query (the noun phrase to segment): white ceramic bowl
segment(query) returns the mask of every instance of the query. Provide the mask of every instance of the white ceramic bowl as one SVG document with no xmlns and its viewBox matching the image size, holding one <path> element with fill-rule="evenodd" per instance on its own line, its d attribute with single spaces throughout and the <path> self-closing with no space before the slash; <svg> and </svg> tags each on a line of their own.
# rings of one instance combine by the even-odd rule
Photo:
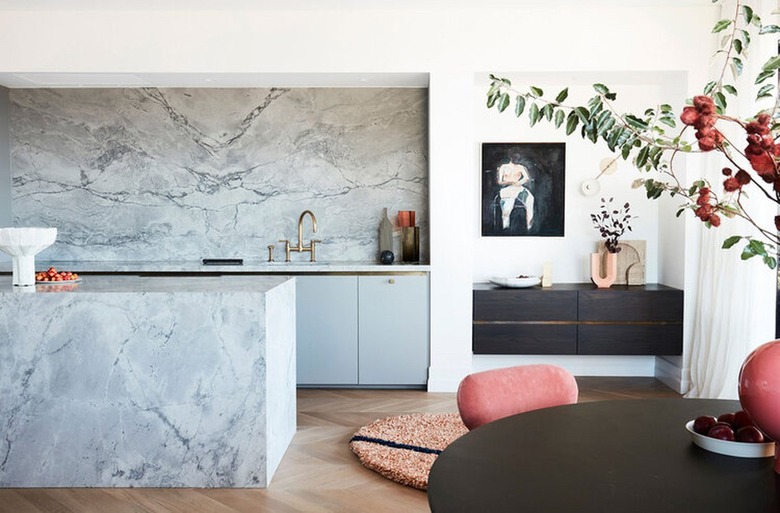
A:
<svg viewBox="0 0 780 513">
<path fill-rule="evenodd" d="M 498 277 L 490 278 L 490 281 L 495 284 L 502 287 L 517 288 L 525 288 L 537 285 L 541 282 L 541 278 L 537 276 L 529 276 L 531 277 L 519 278 L 506 278 Z"/>
<path fill-rule="evenodd" d="M 755 458 L 772 457 L 775 453 L 775 442 L 755 443 L 741 442 L 721 440 L 705 436 L 695 432 L 693 429 L 694 420 L 690 420 L 685 426 L 691 436 L 693 443 L 706 450 L 724 455 L 747 458 Z"/>
</svg>

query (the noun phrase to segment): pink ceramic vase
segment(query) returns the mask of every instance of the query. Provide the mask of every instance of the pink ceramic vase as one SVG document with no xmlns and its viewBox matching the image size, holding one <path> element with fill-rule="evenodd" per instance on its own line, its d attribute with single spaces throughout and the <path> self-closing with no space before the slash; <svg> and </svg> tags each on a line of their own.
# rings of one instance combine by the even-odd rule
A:
<svg viewBox="0 0 780 513">
<path fill-rule="evenodd" d="M 617 275 L 617 254 L 606 251 L 604 252 L 591 254 L 591 278 L 594 284 L 599 288 L 609 288 L 616 281 Z M 604 274 L 602 274 L 602 254 L 604 262 Z"/>
<path fill-rule="evenodd" d="M 775 450 L 775 472 L 780 474 L 780 422 L 780 339 L 763 344 L 756 349 L 745 359 L 740 371 L 738 391 L 741 405 L 744 410 L 748 412 L 758 427 L 768 436 L 776 441 Z"/>
</svg>

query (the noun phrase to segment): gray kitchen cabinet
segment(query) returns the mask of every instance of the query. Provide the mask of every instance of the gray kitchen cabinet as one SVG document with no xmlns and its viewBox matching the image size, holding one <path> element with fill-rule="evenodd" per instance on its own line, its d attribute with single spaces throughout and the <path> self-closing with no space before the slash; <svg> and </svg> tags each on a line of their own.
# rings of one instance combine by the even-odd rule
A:
<svg viewBox="0 0 780 513">
<path fill-rule="evenodd" d="M 359 384 L 364 385 L 426 385 L 429 360 L 429 297 L 428 276 L 389 276 L 360 276 L 358 294 L 359 323 L 358 338 Z"/>
<path fill-rule="evenodd" d="M 418 386 L 426 384 L 429 361 L 429 288 L 427 275 L 384 275 L 340 276 L 307 275 L 297 277 L 297 380 L 299 386 Z"/>
<path fill-rule="evenodd" d="M 296 276 L 297 381 L 299 385 L 354 385 L 358 383 L 358 331 L 357 276 L 335 276 L 313 275 L 315 276 Z"/>
</svg>

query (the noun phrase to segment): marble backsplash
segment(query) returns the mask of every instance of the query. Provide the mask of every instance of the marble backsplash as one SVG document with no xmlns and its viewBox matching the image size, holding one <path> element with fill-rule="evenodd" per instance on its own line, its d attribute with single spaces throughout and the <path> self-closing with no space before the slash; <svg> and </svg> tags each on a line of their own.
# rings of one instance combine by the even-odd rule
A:
<svg viewBox="0 0 780 513">
<path fill-rule="evenodd" d="M 315 212 L 319 231 L 312 237 L 309 219 L 304 224 L 304 241 L 314 238 L 323 240 L 317 249 L 318 261 L 374 261 L 378 250 L 378 227 L 384 206 L 391 212 L 416 209 L 421 233 L 421 262 L 428 261 L 427 90 L 386 88 L 366 89 L 259 89 L 132 89 L 14 89 L 10 91 L 10 127 L 12 190 L 11 214 L 15 226 L 54 226 L 59 229 L 57 242 L 39 255 L 46 260 L 194 261 L 203 257 L 239 257 L 251 260 L 267 258 L 267 245 L 276 243 L 276 260 L 284 259 L 280 238 L 296 243 L 298 215 L 306 208 Z M 293 253 L 292 260 L 308 261 L 309 255 Z"/>
</svg>

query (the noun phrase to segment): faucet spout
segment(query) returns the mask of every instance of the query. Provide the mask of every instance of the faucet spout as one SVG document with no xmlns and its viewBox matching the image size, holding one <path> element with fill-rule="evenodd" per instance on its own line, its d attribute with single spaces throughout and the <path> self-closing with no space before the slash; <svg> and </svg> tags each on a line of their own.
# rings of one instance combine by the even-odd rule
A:
<svg viewBox="0 0 780 513">
<path fill-rule="evenodd" d="M 303 223 L 304 219 L 307 214 L 311 217 L 312 223 L 312 232 L 317 232 L 317 223 L 315 215 L 311 211 L 307 209 L 302 212 L 299 218 L 298 223 L 298 238 L 297 251 L 300 252 L 304 251 L 303 244 Z"/>
</svg>

